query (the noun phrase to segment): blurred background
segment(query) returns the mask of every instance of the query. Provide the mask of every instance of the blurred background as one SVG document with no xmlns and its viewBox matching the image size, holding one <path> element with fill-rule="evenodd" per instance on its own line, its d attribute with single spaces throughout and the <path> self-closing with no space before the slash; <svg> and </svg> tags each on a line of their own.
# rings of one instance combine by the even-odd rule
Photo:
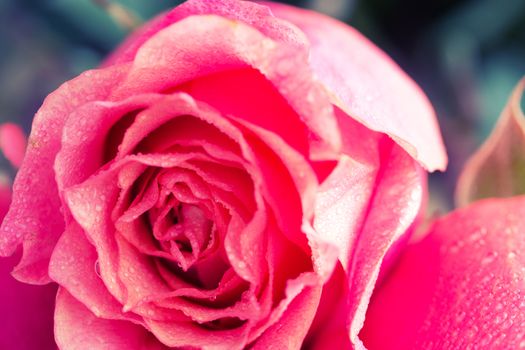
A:
<svg viewBox="0 0 525 350">
<path fill-rule="evenodd" d="M 525 0 L 288 0 L 283 2 L 323 12 L 346 22 L 357 28 L 391 56 L 426 92 L 436 108 L 450 158 L 450 164 L 447 173 L 431 175 L 433 206 L 445 211 L 452 206 L 452 195 L 457 175 L 466 159 L 489 133 L 514 86 L 525 73 Z M 98 64 L 129 32 L 129 28 L 181 2 L 173 0 L 94 0 L 0 0 L 0 122 L 15 121 L 29 131 L 33 116 L 47 94 L 57 88 L 61 83 Z M 121 16 L 123 7 L 133 12 L 132 18 Z"/>
</svg>

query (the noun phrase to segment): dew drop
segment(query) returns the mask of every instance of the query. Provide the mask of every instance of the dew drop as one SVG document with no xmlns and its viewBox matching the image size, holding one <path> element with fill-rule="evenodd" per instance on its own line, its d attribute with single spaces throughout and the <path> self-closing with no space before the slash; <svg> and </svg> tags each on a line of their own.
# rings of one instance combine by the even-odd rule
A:
<svg viewBox="0 0 525 350">
<path fill-rule="evenodd" d="M 99 261 L 97 260 L 96 260 L 94 265 L 94 269 L 96 274 L 99 278 L 101 278 L 100 265 Z"/>
<path fill-rule="evenodd" d="M 462 310 L 463 311 L 459 311 L 456 316 L 456 321 L 458 325 L 463 323 L 464 320 L 466 316 L 466 312 Z"/>
<path fill-rule="evenodd" d="M 481 264 L 483 265 L 487 265 L 492 263 L 496 258 L 498 254 L 496 253 L 498 252 L 490 252 L 481 260 Z"/>
</svg>

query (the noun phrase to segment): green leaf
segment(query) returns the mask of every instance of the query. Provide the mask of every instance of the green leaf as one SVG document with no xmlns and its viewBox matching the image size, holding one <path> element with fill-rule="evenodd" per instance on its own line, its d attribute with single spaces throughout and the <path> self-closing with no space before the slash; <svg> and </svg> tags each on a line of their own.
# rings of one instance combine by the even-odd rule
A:
<svg viewBox="0 0 525 350">
<path fill-rule="evenodd" d="M 497 197 L 509 197 L 525 193 L 525 116 L 520 104 L 525 86 L 525 78 L 523 78 L 513 92 L 494 129 L 489 137 L 473 156 L 468 160 L 459 178 L 456 189 L 456 205 L 460 207 L 482 198 Z"/>
</svg>

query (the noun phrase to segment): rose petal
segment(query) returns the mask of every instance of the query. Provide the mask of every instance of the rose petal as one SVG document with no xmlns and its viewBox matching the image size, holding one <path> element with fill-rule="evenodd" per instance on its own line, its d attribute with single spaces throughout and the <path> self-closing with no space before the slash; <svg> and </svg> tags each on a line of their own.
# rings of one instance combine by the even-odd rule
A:
<svg viewBox="0 0 525 350">
<path fill-rule="evenodd" d="M 262 177 L 261 187 L 264 199 L 272 209 L 275 217 L 282 231 L 287 235 L 289 239 L 306 252 L 311 252 L 306 238 L 315 239 L 301 230 L 301 223 L 311 221 L 313 214 L 313 204 L 315 200 L 315 193 L 318 184 L 313 170 L 304 157 L 297 152 L 276 135 L 251 124 L 238 120 L 241 128 L 249 131 L 244 133 L 246 140 L 252 148 L 254 155 L 253 160 L 260 170 Z M 287 194 L 287 201 L 282 200 L 283 194 Z"/>
<path fill-rule="evenodd" d="M 90 349 L 121 350 L 123 349 L 162 350 L 168 349 L 157 341 L 154 336 L 144 328 L 130 322 L 104 319 L 96 316 L 64 289 L 60 287 L 57 297 L 55 315 L 55 335 L 59 348 L 75 350 Z"/>
<path fill-rule="evenodd" d="M 74 298 L 83 304 L 97 317 L 112 319 L 119 319 L 134 320 L 134 322 L 140 322 L 139 318 L 131 314 L 122 314 L 122 306 L 109 292 L 100 276 L 100 266 L 95 248 L 87 239 L 81 227 L 73 221 L 60 238 L 55 249 L 50 261 L 49 272 L 50 277 L 60 285 L 62 289 L 66 289 Z"/>
<path fill-rule="evenodd" d="M 303 291 L 311 287 L 316 288 L 321 285 L 321 280 L 320 276 L 313 272 L 308 272 L 313 270 L 312 265 L 312 258 L 304 252 L 301 248 L 296 246 L 281 232 L 276 223 L 275 219 L 269 218 L 266 235 L 268 241 L 264 243 L 272 249 L 266 249 L 266 262 L 268 266 L 268 272 L 267 283 L 261 286 L 255 291 L 259 298 L 260 311 L 257 323 L 251 330 L 248 342 L 253 342 L 274 325 L 278 325 L 289 306 Z M 305 320 L 308 324 L 311 320 L 306 316 Z M 298 329 L 298 336 L 302 333 Z M 286 264 L 287 268 L 283 268 Z"/>
<path fill-rule="evenodd" d="M 318 308 L 307 337 L 304 346 L 309 349 L 358 349 L 359 347 L 353 346 L 350 342 L 347 328 L 343 326 L 347 323 L 347 297 L 349 288 L 346 275 L 340 263 L 336 267 L 329 281 L 327 281 L 323 287 L 321 298 Z"/>
<path fill-rule="evenodd" d="M 26 143 L 27 143 L 25 134 L 19 126 L 15 124 L 11 123 L 6 123 L 1 125 L 0 126 L 0 149 L 15 168 L 19 168 L 23 160 L 26 148 Z"/>
<path fill-rule="evenodd" d="M 275 349 L 297 349 L 301 348 L 304 339 L 310 327 L 312 321 L 315 315 L 320 298 L 322 288 L 319 286 L 305 288 L 299 295 L 295 297 L 287 307 L 285 312 L 280 318 L 278 322 L 264 332 L 255 342 L 252 349 L 256 350 Z"/>
<path fill-rule="evenodd" d="M 436 221 L 423 240 L 408 247 L 389 277 L 374 295 L 361 336 L 368 349 L 433 349 L 446 350 L 468 348 L 483 350 L 494 349 L 517 349 L 525 347 L 525 236 L 525 196 L 508 199 L 495 199 L 485 200 L 454 212 Z"/>
<path fill-rule="evenodd" d="M 413 223 L 418 216 L 424 199 L 423 190 L 426 180 L 426 174 L 421 168 L 406 152 L 396 145 L 393 145 L 389 158 L 382 171 L 364 223 L 355 246 L 351 270 L 347 271 L 350 285 L 350 306 L 348 310 L 351 322 L 350 329 L 350 336 L 354 344 L 358 342 L 357 335 L 364 322 L 366 309 L 374 287 L 382 262 L 394 243 L 404 236 L 408 234 Z"/>
<path fill-rule="evenodd" d="M 64 126 L 62 137 L 61 148 L 56 157 L 54 167 L 59 190 L 62 191 L 85 180 L 99 169 L 106 162 L 112 159 L 104 159 L 108 150 L 110 141 L 119 145 L 118 140 L 108 140 L 110 131 L 120 122 L 121 122 L 131 113 L 145 109 L 163 99 L 164 96 L 156 94 L 139 94 L 122 101 L 116 102 L 96 101 L 84 104 L 71 113 Z"/>
<path fill-rule="evenodd" d="M 155 19 L 147 23 L 141 28 L 134 33 L 105 61 L 105 65 L 109 65 L 128 62 L 133 60 L 139 48 L 152 36 L 159 31 L 176 22 L 191 15 L 208 14 L 212 14 L 231 19 L 238 20 L 255 27 L 270 38 L 296 45 L 306 45 L 306 39 L 303 34 L 294 27 L 274 17 L 271 13 L 268 7 L 247 1 L 243 2 L 228 0 L 189 0 L 165 14 L 161 15 Z"/>
<path fill-rule="evenodd" d="M 163 300 L 160 304 L 171 309 L 181 311 L 194 321 L 200 323 L 212 322 L 226 318 L 236 318 L 241 321 L 253 319 L 258 319 L 260 311 L 256 300 L 253 291 L 246 291 L 237 302 L 230 306 L 219 308 L 213 307 L 209 307 L 205 305 L 200 305 L 198 302 L 190 301 L 180 298 L 173 298 L 169 300 Z"/>
<path fill-rule="evenodd" d="M 239 161 L 240 148 L 236 141 L 240 138 L 238 133 L 223 116 L 206 104 L 197 101 L 185 93 L 174 93 L 166 96 L 155 105 L 139 114 L 136 119 L 128 129 L 125 134 L 119 149 L 118 159 L 134 152 L 153 153 L 167 152 L 171 148 L 177 145 L 189 148 L 199 146 L 212 156 L 223 160 L 232 162 Z"/>
<path fill-rule="evenodd" d="M 215 330 L 211 331 L 204 327 L 191 322 L 182 323 L 166 322 L 151 320 L 146 321 L 151 330 L 159 340 L 168 346 L 173 347 L 189 347 L 202 348 L 208 350 L 242 350 L 246 342 L 247 332 L 247 324 L 230 330 Z"/>
<path fill-rule="evenodd" d="M 142 91 L 157 92 L 173 89 L 178 85 L 197 78 L 219 72 L 252 67 L 258 70 L 271 82 L 299 115 L 303 123 L 308 126 L 312 157 L 322 159 L 334 154 L 339 148 L 340 138 L 330 102 L 319 85 L 315 83 L 309 69 L 307 51 L 291 47 L 272 40 L 256 30 L 240 22 L 236 22 L 216 16 L 192 16 L 173 24 L 157 33 L 141 46 L 133 63 L 133 69 L 128 78 L 113 95 L 114 100 Z M 278 132 L 281 122 L 272 117 L 269 130 Z M 280 134 L 284 138 L 290 138 L 290 135 Z M 194 45 L 195 40 L 199 41 L 199 46 Z"/>
<path fill-rule="evenodd" d="M 128 311 L 141 302 L 146 298 L 150 296 L 154 299 L 157 294 L 168 294 L 171 290 L 167 284 L 158 273 L 152 258 L 142 254 L 117 234 L 116 239 L 119 253 L 118 258 L 118 277 L 122 282 L 126 290 L 126 297 L 123 303 L 123 307 L 124 311 Z"/>
<path fill-rule="evenodd" d="M 80 184 L 69 188 L 65 193 L 65 199 L 74 218 L 84 230 L 87 236 L 96 248 L 100 266 L 101 277 L 111 293 L 121 302 L 124 300 L 124 291 L 122 285 L 116 280 L 118 265 L 118 250 L 115 238 L 115 226 L 111 214 L 120 193 L 119 181 L 125 181 L 118 176 L 123 166 L 134 163 L 144 168 L 148 166 L 175 166 L 193 156 L 192 154 L 181 155 L 169 154 L 151 155 L 129 156 L 118 162 L 112 164 L 109 168 L 99 173 Z"/>
<path fill-rule="evenodd" d="M 308 67 L 306 52 L 307 43 L 303 34 L 294 26 L 273 16 L 267 7 L 249 2 L 242 2 L 227 0 L 190 0 L 147 24 L 133 35 L 106 61 L 106 65 L 132 61 L 136 58 L 143 45 L 147 47 L 147 41 L 165 28 L 190 16 L 210 14 L 252 26 L 269 38 L 274 40 L 283 46 L 276 51 L 282 53 L 278 59 L 271 62 L 254 63 L 281 92 L 291 105 L 305 118 L 307 124 L 314 126 L 312 130 L 322 136 L 332 136 L 323 140 L 337 148 L 339 135 L 336 131 L 324 94 L 307 79 L 311 77 Z M 237 96 L 234 103 L 230 105 L 237 110 L 243 105 L 241 101 L 246 100 Z M 280 127 L 279 123 L 273 125 L 272 118 L 268 119 L 264 118 L 259 120 L 272 123 L 270 129 Z M 244 114 L 247 118 L 254 113 L 258 113 L 259 108 L 250 108 L 250 113 Z M 294 56 L 298 59 L 303 59 L 302 64 L 295 64 L 289 58 Z M 259 89 L 242 89 L 238 92 L 246 94 Z M 293 133 L 288 132 L 280 135 L 287 138 L 298 132 L 296 128 Z M 221 59 L 215 61 L 215 66 L 225 60 L 227 55 L 223 53 Z M 232 84 L 230 78 L 235 76 L 235 72 L 228 72 L 228 81 Z M 221 51 L 225 51 L 229 45 L 220 45 Z M 290 49 L 290 57 L 286 59 L 284 53 Z M 180 47 L 184 46 L 184 41 L 176 40 Z M 215 95 L 219 94 L 225 89 L 215 90 Z M 266 108 L 276 104 L 270 103 L 261 107 Z M 232 97 L 238 95 L 229 91 L 228 95 Z M 230 87 L 243 86 L 246 84 L 234 84 Z M 225 35 L 225 31 L 221 31 L 221 41 Z M 210 85 L 208 80 L 203 86 Z M 193 35 L 199 35 L 193 29 Z M 203 57 L 212 55 L 213 51 Z M 234 55 L 242 51 L 238 50 Z"/>
<path fill-rule="evenodd" d="M 177 88 L 190 94 L 194 99 L 205 102 L 226 116 L 234 116 L 251 124 L 263 130 L 269 130 L 285 139 L 288 145 L 292 146 L 295 150 L 306 156 L 308 152 L 308 131 L 305 124 L 301 122 L 300 118 L 270 81 L 265 78 L 261 73 L 253 69 L 240 69 L 224 71 L 189 81 Z"/>
<path fill-rule="evenodd" d="M 371 135 L 370 144 L 364 146 L 361 150 L 353 148 L 362 163 L 344 157 L 338 166 L 322 185 L 314 226 L 319 233 L 339 249 L 339 260 L 345 272 L 345 277 L 348 290 L 336 310 L 343 313 L 344 317 L 334 316 L 330 323 L 321 332 L 344 334 L 342 329 L 350 339 L 332 338 L 332 340 L 350 341 L 353 346 L 359 346 L 358 333 L 362 326 L 368 302 L 385 257 L 394 244 L 409 233 L 409 229 L 418 215 L 423 202 L 423 190 L 426 179 L 420 166 L 401 148 L 386 138 L 373 140 L 375 135 Z M 343 140 L 344 147 L 349 142 L 354 142 L 351 136 L 363 128 L 356 123 L 348 125 L 342 119 L 343 134 L 349 134 L 348 138 Z M 319 341 L 329 339 L 326 335 L 318 334 Z M 338 325 L 334 320 L 340 320 Z"/>
<path fill-rule="evenodd" d="M 172 289 L 168 297 L 187 297 L 186 300 L 192 300 L 203 305 L 212 307 L 233 305 L 238 300 L 238 296 L 248 289 L 248 283 L 241 279 L 230 267 L 223 275 L 221 281 L 220 280 L 216 289 L 202 289 L 177 277 L 164 265 L 157 260 L 157 267 L 161 275 L 166 281 Z M 210 266 L 206 272 L 213 273 L 215 266 Z"/>
<path fill-rule="evenodd" d="M 332 101 L 350 116 L 362 122 L 371 129 L 388 134 L 403 148 L 429 170 L 445 170 L 447 158 L 434 111 L 425 95 L 420 89 L 388 56 L 353 28 L 326 16 L 314 12 L 276 3 L 265 3 L 277 17 L 287 20 L 296 25 L 305 33 L 311 44 L 310 55 L 312 67 L 318 79 L 325 84 L 332 94 Z"/>
<path fill-rule="evenodd" d="M 64 84 L 48 97 L 34 119 L 33 128 L 25 158 L 14 184 L 13 202 L 0 230 L 0 256 L 10 256 L 21 242 L 24 246 L 22 260 L 15 269 L 14 275 L 18 280 L 40 284 L 51 281 L 47 275 L 47 267 L 52 250 L 64 228 L 53 167 L 53 163 L 60 146 L 62 128 L 69 114 L 80 105 L 96 99 L 104 99 L 115 84 L 119 82 L 127 70 L 125 66 L 115 67 L 103 70 L 89 71 Z"/>
<path fill-rule="evenodd" d="M 381 154 L 390 149 L 391 145 L 389 141 L 384 139 L 384 135 L 372 131 L 345 116 L 343 112 L 337 111 L 338 118 L 343 137 L 343 149 L 345 153 L 331 173 L 320 186 L 317 195 L 315 212 L 314 227 L 319 234 L 339 249 L 339 260 L 344 268 L 348 270 L 352 257 L 358 233 L 366 217 L 368 206 L 375 189 L 377 182 L 381 181 L 379 171 L 381 164 Z M 389 157 L 384 155 L 385 160 Z"/>
</svg>

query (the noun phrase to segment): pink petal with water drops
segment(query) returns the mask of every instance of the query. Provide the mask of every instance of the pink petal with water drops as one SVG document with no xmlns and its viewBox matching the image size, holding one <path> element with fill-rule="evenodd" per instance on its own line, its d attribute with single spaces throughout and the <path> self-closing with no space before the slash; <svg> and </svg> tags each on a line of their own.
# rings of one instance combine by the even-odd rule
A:
<svg viewBox="0 0 525 350">
<path fill-rule="evenodd" d="M 336 20 L 318 13 L 276 3 L 263 3 L 268 5 L 276 17 L 289 21 L 299 27 L 306 35 L 310 43 L 310 55 L 311 65 L 318 79 L 323 83 L 331 94 L 333 103 L 346 112 L 349 116 L 358 120 L 371 129 L 388 134 L 403 148 L 429 171 L 446 169 L 447 157 L 434 111 L 426 96 L 412 79 L 404 72 L 383 52 L 355 29 Z"/>
<path fill-rule="evenodd" d="M 60 349 L 69 349 L 73 350 L 94 349 L 117 350 L 129 349 L 156 350 L 167 350 L 168 348 L 161 344 L 152 334 L 142 327 L 126 321 L 104 319 L 96 316 L 90 312 L 87 308 L 64 289 L 62 288 L 58 291 L 55 315 L 55 336 Z"/>
<path fill-rule="evenodd" d="M 291 46 L 275 41 L 248 25 L 228 19 L 213 15 L 201 15 L 187 17 L 161 30 L 146 41 L 137 51 L 130 74 L 126 80 L 113 95 L 114 100 L 140 92 L 175 91 L 181 84 L 215 74 L 239 71 L 256 72 L 258 77 L 267 79 L 292 108 L 297 115 L 288 114 L 286 119 L 292 121 L 285 123 L 276 118 L 261 118 L 254 111 L 242 117 L 251 122 L 264 122 L 265 129 L 276 132 L 293 146 L 294 135 L 299 129 L 290 132 L 290 125 L 304 124 L 309 132 L 308 137 L 309 149 L 313 158 L 321 159 L 334 157 L 340 146 L 340 137 L 329 98 L 314 78 L 308 63 L 308 54 L 307 50 Z M 275 91 L 268 90 L 261 95 L 273 98 Z M 242 79 L 250 79 L 254 77 L 240 75 Z M 224 86 L 228 86 L 228 80 L 224 79 Z M 194 45 L 195 40 L 199 41 L 199 46 Z M 226 79 L 231 74 L 222 74 Z M 215 33 L 222 33 L 218 37 Z"/>
<path fill-rule="evenodd" d="M 436 221 L 422 240 L 408 247 L 382 286 L 374 294 L 361 336 L 369 350 L 382 349 L 412 349 L 447 350 L 469 348 L 482 350 L 497 349 L 516 349 L 525 348 L 525 239 L 525 196 L 506 199 L 495 199 L 483 200 L 463 209 L 458 210 Z"/>
<path fill-rule="evenodd" d="M 127 69 L 123 66 L 101 70 L 89 71 L 64 84 L 46 98 L 45 102 L 35 116 L 26 154 L 13 186 L 13 202 L 0 230 L 0 256 L 10 256 L 22 242 L 23 252 L 22 258 L 14 273 L 17 279 L 30 283 L 43 284 L 50 281 L 47 271 L 50 256 L 57 241 L 64 229 L 64 221 L 60 209 L 61 205 L 53 168 L 53 164 L 61 145 L 62 129 L 70 113 L 79 106 L 90 101 L 105 98 L 114 85 L 118 83 Z"/>
</svg>

